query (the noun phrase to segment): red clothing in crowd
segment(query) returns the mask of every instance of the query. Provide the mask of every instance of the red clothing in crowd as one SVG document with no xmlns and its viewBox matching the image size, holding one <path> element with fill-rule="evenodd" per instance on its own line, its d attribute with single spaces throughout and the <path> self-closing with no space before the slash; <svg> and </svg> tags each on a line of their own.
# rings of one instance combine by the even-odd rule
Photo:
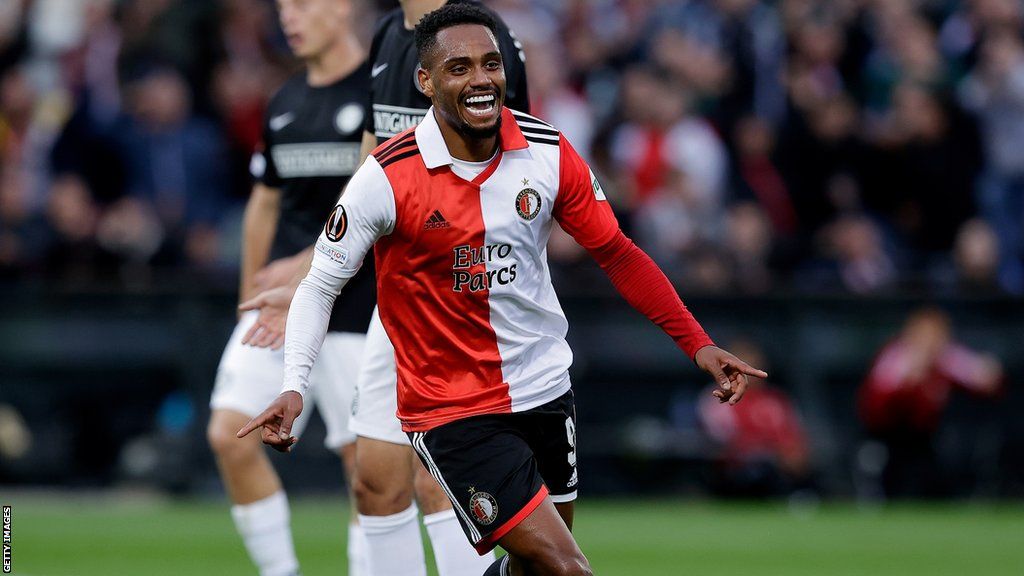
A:
<svg viewBox="0 0 1024 576">
<path fill-rule="evenodd" d="M 907 428 L 922 432 L 930 432 L 935 429 L 955 387 L 980 394 L 995 393 L 999 384 L 992 385 L 990 359 L 958 344 L 949 344 L 937 355 L 935 360 L 920 368 L 916 350 L 903 340 L 896 340 L 885 346 L 879 354 L 860 392 L 859 405 L 861 417 L 869 430 L 876 432 L 900 428 Z"/>
<path fill-rule="evenodd" d="M 789 464 L 796 464 L 804 461 L 807 451 L 806 437 L 798 412 L 789 397 L 783 391 L 764 385 L 748 389 L 741 403 L 731 406 L 721 404 L 709 394 L 702 395 L 700 410 L 701 418 L 707 432 L 724 446 L 724 457 L 726 461 L 736 464 L 756 459 L 770 458 Z"/>
</svg>

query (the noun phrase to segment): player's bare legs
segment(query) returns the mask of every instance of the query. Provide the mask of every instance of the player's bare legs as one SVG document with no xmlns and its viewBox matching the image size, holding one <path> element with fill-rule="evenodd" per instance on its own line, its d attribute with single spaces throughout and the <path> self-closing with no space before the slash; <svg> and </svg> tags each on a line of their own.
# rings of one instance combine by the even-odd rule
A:
<svg viewBox="0 0 1024 576">
<path fill-rule="evenodd" d="M 413 502 L 413 488 L 414 468 L 406 447 L 389 442 L 358 436 L 356 442 L 356 472 L 353 483 L 353 494 L 361 526 L 366 536 L 367 564 L 370 574 L 377 576 L 426 576 L 426 566 L 418 520 L 418 511 Z"/>
<path fill-rule="evenodd" d="M 211 415 L 207 430 L 207 438 L 216 459 L 220 474 L 231 501 L 236 504 L 249 504 L 269 497 L 282 489 L 281 482 L 258 438 L 236 438 L 236 431 L 248 421 L 250 417 L 231 410 L 214 410 Z"/>
<path fill-rule="evenodd" d="M 233 506 L 233 514 L 240 531 L 246 532 L 249 525 L 254 533 L 265 532 L 267 542 L 254 542 L 242 534 L 251 555 L 261 566 L 261 572 L 286 574 L 298 573 L 290 531 L 289 515 L 280 478 L 269 459 L 258 437 L 236 438 L 236 431 L 251 419 L 242 413 L 230 410 L 213 410 L 207 429 L 207 438 L 215 457 L 221 477 Z M 362 537 L 361 529 L 355 524 L 349 527 L 349 563 L 354 569 L 366 560 L 360 557 L 364 546 L 355 540 Z M 348 479 L 354 478 L 356 448 L 353 442 L 336 449 L 342 461 L 345 475 Z M 266 517 L 245 518 L 245 507 L 255 504 L 260 507 L 260 512 L 266 512 Z M 280 564 L 280 568 L 272 568 L 267 572 L 259 558 L 267 562 Z M 275 515 L 282 516 L 276 526 L 271 525 Z"/>
<path fill-rule="evenodd" d="M 386 516 L 396 514 L 412 506 L 414 472 L 411 448 L 384 441 L 361 437 L 357 440 L 356 467 L 353 488 L 353 493 L 357 510 L 361 514 L 371 516 Z"/>
<path fill-rule="evenodd" d="M 593 573 L 588 562 L 572 536 L 571 529 L 574 513 L 574 506 L 572 502 L 554 505 L 548 497 L 524 520 L 498 541 L 499 545 L 509 553 L 510 563 L 510 573 L 514 576 L 591 576 Z"/>
<path fill-rule="evenodd" d="M 286 576 L 298 573 L 299 566 L 291 536 L 289 507 L 280 480 L 258 438 L 237 438 L 234 432 L 250 418 L 232 410 L 213 410 L 207 429 L 208 441 L 214 453 L 226 489 L 233 504 L 232 516 L 251 558 L 258 568 L 261 576 Z"/>
<path fill-rule="evenodd" d="M 480 557 L 467 542 L 446 494 L 423 467 L 410 446 L 360 436 L 357 440 L 356 472 L 353 483 L 353 494 L 362 527 L 368 536 L 367 543 L 370 570 L 373 576 L 426 574 L 418 568 L 425 565 L 421 542 L 413 499 L 418 503 L 434 551 L 439 575 L 444 576 L 479 575 L 491 563 L 492 555 Z"/>
<path fill-rule="evenodd" d="M 366 549 L 365 536 L 358 522 L 358 513 L 354 496 L 354 489 L 353 484 L 356 477 L 356 442 L 350 442 L 335 450 L 342 462 L 350 497 L 350 521 L 348 531 L 347 551 L 350 571 L 357 571 L 354 576 L 370 576 L 371 572 L 366 568 Z"/>
</svg>

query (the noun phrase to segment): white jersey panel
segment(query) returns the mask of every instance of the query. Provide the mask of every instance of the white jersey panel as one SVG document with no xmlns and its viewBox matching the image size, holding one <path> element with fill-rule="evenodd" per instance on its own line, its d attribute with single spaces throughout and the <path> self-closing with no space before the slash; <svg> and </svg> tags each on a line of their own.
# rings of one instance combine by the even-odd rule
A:
<svg viewBox="0 0 1024 576">
<path fill-rule="evenodd" d="M 485 244 L 495 257 L 487 258 L 488 275 L 495 275 L 489 290 L 490 323 L 496 335 L 504 381 L 508 384 L 512 412 L 528 410 L 554 400 L 570 388 L 568 370 L 572 362 L 572 353 L 565 338 L 569 326 L 552 286 L 546 251 L 553 221 L 552 213 L 559 186 L 559 149 L 556 145 L 534 144 L 527 149 L 505 152 L 496 170 L 481 186 L 481 205 L 485 227 Z M 504 284 L 502 278 L 514 278 Z"/>
</svg>

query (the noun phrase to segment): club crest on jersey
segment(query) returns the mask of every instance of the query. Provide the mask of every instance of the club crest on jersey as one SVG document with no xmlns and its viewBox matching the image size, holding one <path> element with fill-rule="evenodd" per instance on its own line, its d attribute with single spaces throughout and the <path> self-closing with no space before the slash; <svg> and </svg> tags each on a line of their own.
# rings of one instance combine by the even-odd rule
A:
<svg viewBox="0 0 1024 576">
<path fill-rule="evenodd" d="M 539 214 L 541 207 L 541 196 L 537 191 L 528 187 L 520 191 L 516 198 L 515 204 L 518 215 L 525 220 L 530 221 L 534 219 Z M 524 186 L 528 186 L 529 180 L 524 178 L 522 182 Z"/>
<path fill-rule="evenodd" d="M 347 230 L 347 216 L 344 207 L 339 203 L 333 210 L 330 215 L 325 226 L 325 234 L 328 239 L 333 242 L 338 242 L 343 238 Z"/>
<path fill-rule="evenodd" d="M 470 496 L 469 506 L 472 514 L 476 522 L 484 526 L 490 525 L 497 518 L 498 510 L 498 506 L 495 498 L 487 492 L 477 491 Z"/>
<path fill-rule="evenodd" d="M 335 116 L 334 123 L 336 129 L 340 134 L 345 135 L 352 133 L 363 126 L 364 112 L 363 107 L 358 104 L 350 103 L 339 108 Z"/>
</svg>

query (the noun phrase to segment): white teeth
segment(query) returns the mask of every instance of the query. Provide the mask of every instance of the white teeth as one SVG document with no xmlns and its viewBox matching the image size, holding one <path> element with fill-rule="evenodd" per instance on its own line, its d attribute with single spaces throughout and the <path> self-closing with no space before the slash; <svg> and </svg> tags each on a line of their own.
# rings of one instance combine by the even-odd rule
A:
<svg viewBox="0 0 1024 576">
<path fill-rule="evenodd" d="M 468 98 L 467 97 L 466 104 L 485 103 L 494 102 L 494 95 L 483 95 L 481 96 L 476 96 Z"/>
</svg>

